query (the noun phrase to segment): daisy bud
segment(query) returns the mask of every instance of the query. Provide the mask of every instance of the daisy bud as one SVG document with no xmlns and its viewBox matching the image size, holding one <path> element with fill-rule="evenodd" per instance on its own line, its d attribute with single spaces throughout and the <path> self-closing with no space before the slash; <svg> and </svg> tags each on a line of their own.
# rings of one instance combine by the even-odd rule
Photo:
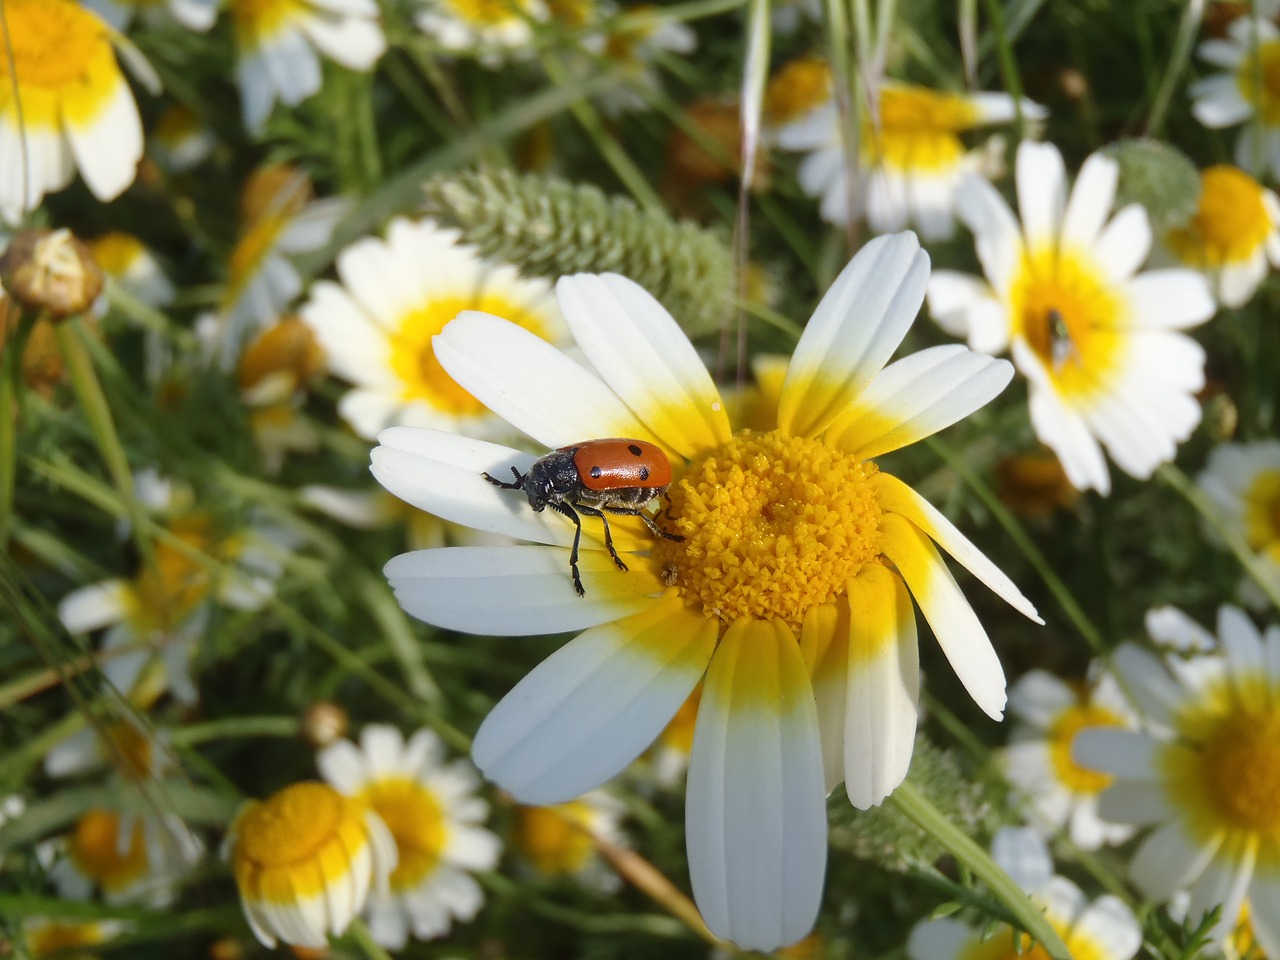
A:
<svg viewBox="0 0 1280 960">
<path fill-rule="evenodd" d="M 1071 484 L 1058 458 L 1053 453 L 1032 453 L 1006 457 L 997 466 L 997 494 L 1003 503 L 1015 512 L 1027 517 L 1046 517 L 1057 510 L 1071 508 L 1079 497 L 1079 492 Z"/>
<path fill-rule="evenodd" d="M 307 742 L 317 748 L 323 748 L 345 736 L 349 725 L 349 717 L 346 710 L 332 701 L 318 701 L 309 705 L 302 716 L 302 733 Z"/>
<path fill-rule="evenodd" d="M 60 320 L 86 311 L 103 290 L 103 274 L 87 246 L 65 228 L 56 230 L 43 229 L 24 231 L 16 236 L 0 258 L 0 281 L 15 300 L 30 311 L 46 313 L 51 319 Z"/>
<path fill-rule="evenodd" d="M 49 396 L 55 386 L 63 380 L 65 372 L 63 357 L 58 345 L 53 326 L 47 319 L 42 318 L 37 320 L 26 337 L 23 349 L 21 364 L 23 382 L 27 387 L 45 397 Z M 0 296 L 0 357 L 18 330 L 21 313 L 9 298 Z"/>
<path fill-rule="evenodd" d="M 246 953 L 245 947 L 242 941 L 233 937 L 222 937 L 211 944 L 209 948 L 209 960 L 244 960 Z"/>
<path fill-rule="evenodd" d="M 700 136 L 697 140 L 680 128 L 673 128 L 667 146 L 668 176 L 678 190 L 693 191 L 704 185 L 729 182 L 737 178 L 742 136 L 740 108 L 736 100 L 723 100 L 716 98 L 704 98 L 691 104 L 687 107 L 691 124 L 699 128 Z M 755 182 L 760 190 L 768 186 L 767 156 L 763 151 L 758 154 Z M 715 145 L 708 150 L 707 143 Z"/>
<path fill-rule="evenodd" d="M 283 401 L 299 390 L 304 389 L 325 374 L 327 367 L 326 355 L 309 326 L 296 316 L 290 315 L 263 331 L 246 347 L 239 364 L 238 382 L 246 402 L 255 406 Z"/>
</svg>

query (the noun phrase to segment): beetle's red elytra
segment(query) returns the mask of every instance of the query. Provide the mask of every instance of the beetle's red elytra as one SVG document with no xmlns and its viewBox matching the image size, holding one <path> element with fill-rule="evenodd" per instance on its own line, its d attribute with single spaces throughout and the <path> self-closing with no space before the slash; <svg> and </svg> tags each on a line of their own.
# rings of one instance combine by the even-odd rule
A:
<svg viewBox="0 0 1280 960">
<path fill-rule="evenodd" d="M 642 508 L 664 494 L 672 479 L 671 463 L 660 447 L 646 441 L 629 438 L 609 438 L 585 441 L 557 449 L 534 462 L 523 475 L 513 466 L 514 483 L 496 479 L 486 472 L 482 474 L 486 480 L 504 489 L 523 489 L 534 512 L 540 512 L 548 506 L 575 522 L 575 534 L 570 554 L 570 565 L 574 587 L 579 596 L 585 595 L 578 568 L 581 527 L 580 514 L 599 517 L 604 525 L 605 546 L 618 568 L 624 571 L 628 569 L 614 547 L 607 514 L 639 517 L 655 535 L 678 542 L 684 537 L 664 531 Z"/>
</svg>

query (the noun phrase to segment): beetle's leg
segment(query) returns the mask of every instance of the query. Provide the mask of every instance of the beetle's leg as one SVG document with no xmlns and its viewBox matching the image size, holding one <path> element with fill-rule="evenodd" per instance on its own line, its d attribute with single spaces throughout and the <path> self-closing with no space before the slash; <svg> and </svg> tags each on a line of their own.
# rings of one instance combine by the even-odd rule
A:
<svg viewBox="0 0 1280 960">
<path fill-rule="evenodd" d="M 676 541 L 682 541 L 686 538 L 682 535 L 671 533 L 665 530 L 641 508 L 623 507 L 603 507 L 609 512 L 617 515 L 634 516 L 640 518 L 653 533 L 665 539 Z"/>
<path fill-rule="evenodd" d="M 603 510 L 594 507 L 577 504 L 577 509 L 586 515 L 599 517 L 602 521 L 605 537 L 605 545 L 610 555 L 619 569 L 627 572 L 628 567 L 618 554 L 614 545 L 608 520 Z"/>
<path fill-rule="evenodd" d="M 517 468 L 512 465 L 511 470 L 515 478 L 515 482 L 506 482 L 495 478 L 487 472 L 482 472 L 482 477 L 489 482 L 504 489 L 523 489 L 524 475 L 520 474 Z"/>
<path fill-rule="evenodd" d="M 582 583 L 578 567 L 579 548 L 581 533 L 581 522 L 578 513 L 568 504 L 558 501 L 550 501 L 550 505 L 553 509 L 572 520 L 575 525 L 575 534 L 570 555 L 570 564 L 574 587 L 579 596 L 585 596 L 585 590 Z"/>
</svg>

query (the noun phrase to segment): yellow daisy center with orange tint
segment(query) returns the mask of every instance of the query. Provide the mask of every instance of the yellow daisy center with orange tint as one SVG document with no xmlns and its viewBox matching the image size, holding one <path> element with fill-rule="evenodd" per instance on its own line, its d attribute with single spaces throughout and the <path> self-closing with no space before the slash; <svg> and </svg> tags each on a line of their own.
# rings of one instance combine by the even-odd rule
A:
<svg viewBox="0 0 1280 960">
<path fill-rule="evenodd" d="M 975 107 L 963 97 L 918 87 L 887 87 L 881 91 L 878 116 L 864 118 L 861 140 L 864 165 L 873 166 L 882 165 L 894 170 L 910 170 L 918 172 L 941 172 L 957 168 L 965 158 L 965 148 L 957 134 L 976 125 L 981 119 Z"/>
<path fill-rule="evenodd" d="M 109 893 L 121 891 L 145 876 L 149 866 L 143 829 L 141 821 L 134 820 L 125 850 L 121 849 L 121 819 L 118 813 L 96 810 L 86 814 L 78 821 L 69 841 L 68 852 L 77 870 Z"/>
<path fill-rule="evenodd" d="M 1060 394 L 1068 399 L 1086 397 L 1107 385 L 1121 359 L 1125 340 L 1122 329 L 1127 322 L 1125 305 L 1101 268 L 1087 253 L 1045 248 L 1028 253 L 1009 291 L 1013 336 L 1022 338 L 1041 360 Z"/>
<path fill-rule="evenodd" d="M 835 601 L 861 567 L 880 556 L 879 509 L 870 481 L 878 470 L 872 461 L 861 462 L 817 440 L 744 430 L 721 447 L 700 455 L 668 490 L 669 508 L 662 514 L 668 529 L 684 536 L 684 541 L 657 540 L 651 554 L 665 583 L 678 586 L 690 601 L 701 605 L 706 615 L 730 623 L 741 618 L 782 619 L 798 631 L 808 609 Z"/>
<path fill-rule="evenodd" d="M 1216 268 L 1249 260 L 1261 250 L 1274 225 L 1263 198 L 1263 187 L 1256 181 L 1237 167 L 1222 165 L 1209 168 L 1202 173 L 1201 192 L 1197 212 L 1186 227 L 1172 230 L 1165 241 L 1181 261 L 1197 268 Z"/>
<path fill-rule="evenodd" d="M 456 415 L 478 415 L 485 411 L 484 406 L 460 386 L 447 374 L 434 353 L 431 339 L 462 311 L 475 310 L 501 317 L 545 339 L 546 332 L 539 317 L 525 307 L 511 302 L 498 292 L 439 296 L 426 301 L 402 318 L 398 328 L 390 337 L 390 366 L 401 382 L 402 399 L 424 401 L 435 409 Z"/>
<path fill-rule="evenodd" d="M 116 230 L 89 241 L 89 246 L 99 266 L 108 274 L 118 277 L 124 275 L 135 262 L 147 252 L 139 238 Z"/>
<path fill-rule="evenodd" d="M 1280 125 L 1280 40 L 1271 40 L 1258 43 L 1255 49 L 1246 54 L 1239 65 L 1236 77 L 1238 87 L 1244 99 L 1256 109 L 1264 125 L 1270 127 Z"/>
<path fill-rule="evenodd" d="M 185 619 L 208 596 L 213 584 L 211 573 L 196 557 L 200 554 L 208 554 L 215 545 L 212 519 L 203 514 L 193 514 L 172 520 L 166 529 L 182 546 L 166 540 L 156 542 L 154 549 L 154 565 L 145 565 L 132 582 L 128 603 L 127 618 L 139 634 L 169 629 Z"/>
<path fill-rule="evenodd" d="M 1280 469 L 1274 468 L 1260 471 L 1253 479 L 1244 496 L 1244 520 L 1246 537 L 1251 547 L 1259 551 L 1280 546 Z"/>
<path fill-rule="evenodd" d="M 250 42 L 275 33 L 285 24 L 306 12 L 302 0 L 230 0 L 230 12 L 234 22 L 238 39 L 241 43 Z"/>
<path fill-rule="evenodd" d="M 584 868 L 593 854 L 594 846 L 590 828 L 594 815 L 592 808 L 584 801 L 576 800 L 564 804 L 543 807 L 521 806 L 516 809 L 514 844 L 539 872 L 549 875 L 563 875 L 575 873 Z"/>
<path fill-rule="evenodd" d="M 443 0 L 454 15 L 467 23 L 480 27 L 494 27 L 503 25 L 513 20 L 522 19 L 527 13 L 524 3 L 519 0 Z"/>
<path fill-rule="evenodd" d="M 137 780 L 150 776 L 154 772 L 156 765 L 155 744 L 146 732 L 131 722 L 124 721 L 111 724 L 104 731 L 108 744 L 109 757 L 116 768 L 122 775 L 130 779 Z"/>
<path fill-rule="evenodd" d="M 413 888 L 435 871 L 441 860 L 448 838 L 443 808 L 434 794 L 417 781 L 402 777 L 383 779 L 369 785 L 357 797 L 369 805 L 388 827 L 395 841 L 399 856 L 398 863 L 389 880 L 392 891 L 403 891 Z"/>
<path fill-rule="evenodd" d="M 1232 828 L 1280 837 L 1280 732 L 1280 712 L 1273 711 L 1260 715 L 1240 711 L 1229 714 L 1201 747 L 1200 758 L 1206 791 L 1222 821 Z"/>
<path fill-rule="evenodd" d="M 765 112 L 773 124 L 783 124 L 797 119 L 830 99 L 832 91 L 832 77 L 830 67 L 824 59 L 805 57 L 788 62 L 770 80 L 765 93 Z"/>
<path fill-rule="evenodd" d="M 279 390 L 272 390 L 281 398 L 319 378 L 324 373 L 326 362 L 325 354 L 308 325 L 296 316 L 290 315 L 280 319 L 277 323 L 263 331 L 244 349 L 238 368 L 238 382 L 241 390 L 250 391 L 274 384 Z"/>
<path fill-rule="evenodd" d="M 13 57 L 0 55 L 0 103 L 7 103 L 11 96 L 13 76 L 24 91 L 24 118 L 26 122 L 47 120 L 42 110 L 35 118 L 25 111 L 29 104 L 39 107 L 49 106 L 46 96 L 72 90 L 82 92 L 88 80 L 92 88 L 104 61 L 116 69 L 108 31 L 102 20 L 70 0 L 5 0 L 4 9 L 8 33 L 0 24 L 0 39 Z"/>
<path fill-rule="evenodd" d="M 1077 764 L 1072 757 L 1072 749 L 1076 735 L 1082 730 L 1091 727 L 1123 727 L 1125 722 L 1118 715 L 1102 707 L 1088 704 L 1078 704 L 1061 712 L 1048 729 L 1049 748 L 1052 766 L 1057 779 L 1073 793 L 1084 794 L 1099 793 L 1113 782 L 1114 776 L 1095 771 Z"/>
<path fill-rule="evenodd" d="M 107 932 L 101 923 L 92 921 L 82 922 L 59 922 L 42 923 L 24 931 L 24 939 L 28 952 L 34 957 L 40 957 L 84 947 L 102 945 L 108 938 Z"/>
<path fill-rule="evenodd" d="M 1034 941 L 1025 933 L 1016 933 L 1006 926 L 1001 925 L 994 934 L 985 940 L 976 938 L 957 951 L 956 960 L 1050 960 L 1049 954 L 1042 945 Z M 1105 945 L 1081 933 L 1068 930 L 1056 917 L 1047 916 L 1049 923 L 1062 937 L 1073 960 L 1112 960 L 1113 952 Z"/>
</svg>

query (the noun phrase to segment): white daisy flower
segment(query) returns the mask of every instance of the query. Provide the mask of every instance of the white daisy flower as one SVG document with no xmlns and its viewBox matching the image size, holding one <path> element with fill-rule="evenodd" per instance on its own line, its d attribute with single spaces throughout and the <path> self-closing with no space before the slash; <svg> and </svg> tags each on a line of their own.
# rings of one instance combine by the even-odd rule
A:
<svg viewBox="0 0 1280 960">
<path fill-rule="evenodd" d="M 1241 610 L 1223 606 L 1217 622 L 1218 646 L 1207 654 L 1157 656 L 1134 645 L 1121 645 L 1113 662 L 1151 724 L 1151 733 L 1110 729 L 1081 731 L 1074 747 L 1077 762 L 1114 775 L 1116 782 L 1101 795 L 1099 813 L 1108 820 L 1155 828 L 1140 844 L 1130 863 L 1130 877 L 1144 895 L 1156 901 L 1168 901 L 1178 890 L 1191 889 L 1189 913 L 1193 923 L 1217 905 L 1223 909 L 1213 935 L 1221 942 L 1232 933 L 1246 897 L 1250 904 L 1254 932 L 1266 955 L 1280 956 L 1280 760 L 1280 628 L 1270 627 L 1263 637 Z"/>
<path fill-rule="evenodd" d="M 1280 265 L 1280 198 L 1238 168 L 1219 164 L 1201 172 L 1201 189 L 1197 212 L 1187 225 L 1168 232 L 1163 239 L 1164 245 L 1177 260 L 1190 267 L 1203 271 L 1213 285 L 1219 302 L 1228 307 L 1240 307 L 1250 300 L 1272 266 Z"/>
<path fill-rule="evenodd" d="M 249 408 L 249 425 L 255 441 L 262 454 L 264 471 L 269 475 L 276 475 L 290 452 L 310 453 L 320 447 L 320 431 L 302 412 L 308 389 L 324 375 L 326 364 L 324 353 L 308 326 L 295 316 L 289 315 L 261 331 L 246 347 L 240 358 L 237 375 L 241 399 Z"/>
<path fill-rule="evenodd" d="M 1003 755 L 1005 777 L 1030 801 L 1033 825 L 1047 834 L 1067 826 L 1070 840 L 1081 849 L 1094 850 L 1105 844 L 1119 844 L 1133 834 L 1132 826 L 1104 822 L 1097 814 L 1097 797 L 1112 781 L 1111 776 L 1079 766 L 1072 757 L 1072 744 L 1081 729 L 1101 726 L 1131 728 L 1138 722 L 1114 677 L 1103 673 L 1091 684 L 1073 687 L 1044 670 L 1032 669 L 1009 688 L 1009 709 L 1020 722 L 1011 735 L 1012 742 Z"/>
<path fill-rule="evenodd" d="M 918 694 L 918 649 L 912 593 L 967 690 L 989 715 L 999 718 L 1005 702 L 1004 675 L 985 632 L 933 544 L 939 542 L 1007 602 L 1038 622 L 1034 609 L 1011 582 L 939 512 L 871 459 L 935 433 L 990 401 L 1012 378 L 1011 365 L 952 345 L 923 351 L 885 367 L 923 302 L 929 261 L 911 233 L 868 242 L 820 302 L 790 360 L 774 430 L 733 432 L 718 390 L 694 348 L 666 310 L 633 281 L 611 274 L 562 277 L 557 286 L 560 308 L 591 369 L 514 324 L 483 313 L 466 312 L 434 339 L 435 356 L 455 381 L 544 448 L 580 448 L 584 438 L 631 438 L 651 445 L 648 472 L 672 470 L 661 523 L 681 540 L 658 538 L 636 516 L 610 518 L 616 560 L 589 516 L 576 566 L 574 517 L 530 510 L 522 493 L 500 489 L 484 479 L 529 470 L 533 455 L 440 431 L 397 427 L 381 433 L 372 472 L 392 493 L 437 516 L 526 540 L 538 545 L 420 551 L 393 559 L 384 570 L 407 612 L 442 627 L 487 635 L 582 632 L 524 678 L 485 719 L 472 755 L 482 772 L 524 804 L 554 804 L 577 798 L 621 771 L 654 741 L 705 673 L 689 768 L 686 833 L 693 891 L 710 930 L 745 947 L 769 950 L 807 935 L 819 910 L 826 853 L 825 796 L 840 780 L 858 807 L 876 805 L 903 780 L 913 748 Z"/>
<path fill-rule="evenodd" d="M 321 782 L 302 782 L 282 789 L 264 801 L 246 802 L 229 828 L 222 855 L 231 862 L 245 917 L 259 942 L 271 949 L 280 941 L 295 947 L 326 948 L 329 935 L 340 936 L 364 909 L 371 892 L 387 897 L 388 878 L 397 866 L 397 848 L 388 827 L 367 805 Z"/>
<path fill-rule="evenodd" d="M 979 177 L 966 178 L 957 196 L 958 214 L 973 233 L 986 280 L 950 271 L 936 271 L 929 285 L 929 307 L 936 321 L 951 334 L 967 337 L 972 349 L 994 354 L 1009 349 L 1015 365 L 1029 381 L 1031 422 L 1038 437 L 1058 455 L 1073 487 L 1109 493 L 1110 477 L 1100 442 L 1124 472 L 1143 480 L 1175 456 L 1177 443 L 1188 437 L 1202 415 L 1194 395 L 1203 385 L 1204 349 L 1179 331 L 1212 317 L 1214 305 L 1207 282 L 1195 271 L 1178 269 L 1138 272 L 1149 252 L 1152 236 L 1145 211 L 1135 203 L 1111 216 L 1118 174 L 1117 162 L 1098 153 L 1087 159 L 1068 198 L 1062 157 L 1053 145 L 1024 142 L 1018 148 L 1016 175 L 1021 224 L 995 188 Z"/>
<path fill-rule="evenodd" d="M 172 304 L 176 290 L 155 257 L 137 237 L 120 231 L 111 231 L 87 242 L 96 261 L 108 277 L 147 306 L 162 308 Z"/>
<path fill-rule="evenodd" d="M 993 838 L 992 851 L 995 860 L 1045 912 L 1047 921 L 1060 934 L 1072 957 L 1093 960 L 1130 960 L 1142 946 L 1142 927 L 1123 900 L 1108 894 L 1089 902 L 1076 883 L 1055 874 L 1053 860 L 1043 840 L 1032 829 L 1004 827 Z M 913 927 L 907 945 L 908 960 L 1013 960 L 1021 956 L 1037 956 L 1029 937 L 1002 923 L 993 931 L 973 927 L 949 917 L 924 921 Z"/>
<path fill-rule="evenodd" d="M 1235 532 L 1242 536 L 1263 562 L 1280 589 L 1280 440 L 1263 440 L 1244 443 L 1228 443 L 1218 446 L 1211 452 L 1207 465 L 1197 478 L 1197 483 L 1214 504 Z"/>
<path fill-rule="evenodd" d="M 89 900 L 96 888 L 108 903 L 142 903 L 155 908 L 166 906 L 175 899 L 180 882 L 189 874 L 204 854 L 204 845 L 177 816 L 167 814 L 151 817 L 140 817 L 107 810 L 91 810 L 79 819 L 71 833 L 44 848 L 40 855 L 54 858 L 48 873 L 60 896 L 72 900 Z"/>
<path fill-rule="evenodd" d="M 199 698 L 190 670 L 190 659 L 214 602 L 236 610 L 258 610 L 270 599 L 294 538 L 286 531 L 261 522 L 241 530 L 221 530 L 210 515 L 193 509 L 170 516 L 165 525 L 168 533 L 186 546 L 185 550 L 163 539 L 153 545 L 155 566 L 143 566 L 132 578 L 112 578 L 71 591 L 57 606 L 64 628 L 76 634 L 108 628 L 102 643 L 104 676 L 116 689 L 147 701 L 168 689 L 180 703 L 191 704 Z M 190 554 L 194 551 L 231 568 L 221 577 Z M 157 654 L 163 669 L 158 679 L 147 668 Z"/>
<path fill-rule="evenodd" d="M 524 51 L 533 44 L 533 23 L 546 19 L 548 12 L 543 0 L 421 0 L 421 8 L 415 17 L 415 23 L 421 31 L 434 39 L 445 51 L 473 55 L 486 66 L 493 68 L 500 66 L 506 54 Z"/>
<path fill-rule="evenodd" d="M 380 22 L 378 0 L 230 0 L 230 12 L 238 48 L 237 74 L 246 129 L 255 134 L 261 130 L 277 100 L 292 108 L 320 91 L 322 83 L 321 64 L 317 51 L 352 71 L 368 71 L 385 51 L 386 43 Z"/>
<path fill-rule="evenodd" d="M 176 768 L 176 761 L 167 744 L 167 737 L 157 734 L 133 718 L 127 717 L 117 720 L 108 720 L 87 727 L 53 746 L 44 758 L 44 770 L 48 776 L 56 778 L 74 776 L 111 767 L 118 771 L 121 777 L 134 782 L 162 777 Z"/>
<path fill-rule="evenodd" d="M 807 195 L 821 198 L 820 212 L 824 220 L 837 224 L 864 219 L 873 231 L 881 234 L 914 225 L 926 240 L 947 240 L 953 235 L 957 189 L 965 175 L 983 171 L 985 152 L 967 150 L 959 134 L 982 127 L 1013 122 L 1016 116 L 1015 99 L 1004 93 L 951 93 L 887 82 L 880 90 L 876 117 L 863 108 L 854 169 L 856 195 L 848 197 L 848 166 L 837 105 L 833 94 L 803 117 L 775 130 L 774 141 L 783 149 L 807 153 L 798 170 L 799 184 Z M 1025 99 L 1020 106 L 1024 117 L 1038 120 L 1047 115 L 1044 108 Z"/>
<path fill-rule="evenodd" d="M 157 118 L 152 134 L 151 148 L 156 160 L 164 168 L 173 173 L 182 173 L 199 165 L 211 154 L 216 143 L 216 139 L 211 129 L 201 121 L 199 117 L 185 106 L 175 104 L 165 109 Z"/>
<path fill-rule="evenodd" d="M 621 846 L 627 841 L 621 829 L 626 807 L 619 800 L 603 790 L 593 790 L 568 802 L 543 806 L 518 805 L 515 809 L 511 829 L 511 848 L 534 873 L 547 878 L 572 877 L 585 884 L 605 892 L 616 891 L 621 881 L 598 854 L 596 838 Z"/>
<path fill-rule="evenodd" d="M 5 0 L 5 20 L 9 33 L 0 25 L 6 55 L 0 57 L 0 217 L 16 224 L 26 211 L 37 208 L 45 194 L 62 190 L 72 181 L 77 167 L 92 193 L 101 201 L 113 200 L 133 182 L 143 150 L 142 128 L 133 94 L 118 65 L 107 24 L 72 0 Z M 16 86 L 21 102 L 13 97 Z"/>
<path fill-rule="evenodd" d="M 1226 38 L 1205 40 L 1197 50 L 1198 56 L 1207 63 L 1226 71 L 1203 78 L 1191 86 L 1192 114 L 1207 127 L 1215 129 L 1232 127 L 1248 121 L 1236 144 L 1235 161 L 1238 166 L 1253 172 L 1269 171 L 1273 177 L 1280 177 L 1280 89 L 1275 82 L 1275 65 L 1280 62 L 1280 30 L 1270 18 L 1280 5 L 1270 2 L 1258 2 L 1251 11 L 1229 23 Z"/>
<path fill-rule="evenodd" d="M 76 920 L 64 918 L 29 917 L 22 921 L 22 944 L 28 956 L 35 958 L 50 956 L 59 957 L 86 958 L 90 956 L 84 949 L 105 944 L 130 928 L 128 922 L 117 920 Z"/>
<path fill-rule="evenodd" d="M 302 279 L 288 257 L 322 249 L 330 242 L 334 229 L 351 204 L 341 197 L 313 200 L 310 179 L 295 167 L 271 164 L 258 169 L 246 180 L 241 199 L 242 235 L 229 256 L 228 275 L 217 318 L 204 336 L 205 346 L 225 368 L 233 364 L 251 331 L 271 325 L 302 291 Z"/>
<path fill-rule="evenodd" d="M 565 329 L 546 280 L 522 277 L 514 267 L 486 262 L 474 247 L 462 243 L 458 231 L 439 227 L 430 220 L 412 221 L 397 217 L 388 227 L 385 240 L 369 237 L 350 245 L 337 258 L 338 283 L 320 280 L 299 312 L 328 354 L 330 371 L 355 385 L 339 402 L 338 411 L 358 435 L 371 439 L 386 427 L 401 424 L 491 436 L 500 428 L 497 419 L 451 377 L 436 358 L 431 339 L 462 311 L 477 310 L 511 319 L 537 337 L 554 342 L 564 339 Z"/>
<path fill-rule="evenodd" d="M 188 29 L 201 32 L 208 30 L 215 21 L 221 0 L 82 0 L 83 6 L 94 11 L 116 31 L 125 32 L 138 14 L 152 24 L 162 24 L 170 18 Z"/>
<path fill-rule="evenodd" d="M 358 749 L 350 740 L 340 740 L 320 751 L 316 761 L 325 780 L 340 792 L 367 805 L 385 823 L 398 851 L 398 861 L 385 890 L 373 891 L 364 909 L 374 941 L 392 950 L 404 949 L 410 936 L 425 940 L 447 935 L 453 920 L 470 921 L 484 904 L 484 893 L 470 873 L 494 869 L 500 856 L 501 842 L 483 826 L 489 806 L 477 795 L 480 779 L 467 761 L 445 762 L 445 747 L 429 729 L 418 730 L 407 742 L 395 727 L 371 725 L 364 728 Z"/>
<path fill-rule="evenodd" d="M 603 35 L 587 38 L 586 47 L 601 56 L 608 69 L 619 74 L 625 82 L 604 92 L 597 98 L 602 110 L 612 116 L 648 108 L 653 94 L 661 89 L 661 77 L 653 64 L 666 53 L 689 57 L 697 48 L 696 33 L 687 24 L 662 16 L 660 8 L 639 4 L 625 10 L 629 25 L 606 24 Z M 616 18 L 618 10 L 606 8 L 608 14 Z"/>
</svg>

